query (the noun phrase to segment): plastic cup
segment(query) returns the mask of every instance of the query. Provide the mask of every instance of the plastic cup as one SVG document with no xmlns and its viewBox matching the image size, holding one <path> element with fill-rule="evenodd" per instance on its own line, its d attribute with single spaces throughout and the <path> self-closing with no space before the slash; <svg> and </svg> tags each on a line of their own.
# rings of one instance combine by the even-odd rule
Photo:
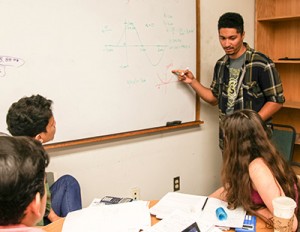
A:
<svg viewBox="0 0 300 232">
<path fill-rule="evenodd" d="M 294 215 L 294 211 L 296 207 L 296 202 L 292 199 L 288 197 L 282 196 L 275 198 L 272 202 L 274 210 L 274 231 L 277 232 L 291 232 L 292 230 L 293 221 Z"/>
</svg>

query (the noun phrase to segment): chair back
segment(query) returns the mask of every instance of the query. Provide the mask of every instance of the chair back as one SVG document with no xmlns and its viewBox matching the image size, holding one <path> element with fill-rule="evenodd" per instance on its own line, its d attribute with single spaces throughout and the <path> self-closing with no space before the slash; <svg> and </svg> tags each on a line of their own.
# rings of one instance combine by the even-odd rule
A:
<svg viewBox="0 0 300 232">
<path fill-rule="evenodd" d="M 49 186 L 50 188 L 55 181 L 54 174 L 53 172 L 52 172 L 46 172 L 46 179 Z"/>
<path fill-rule="evenodd" d="M 284 157 L 287 162 L 291 164 L 292 164 L 294 148 L 294 146 L 296 138 L 296 132 L 295 128 L 289 125 L 277 124 L 272 123 L 271 126 L 273 130 L 272 137 L 271 139 L 278 150 Z"/>
</svg>

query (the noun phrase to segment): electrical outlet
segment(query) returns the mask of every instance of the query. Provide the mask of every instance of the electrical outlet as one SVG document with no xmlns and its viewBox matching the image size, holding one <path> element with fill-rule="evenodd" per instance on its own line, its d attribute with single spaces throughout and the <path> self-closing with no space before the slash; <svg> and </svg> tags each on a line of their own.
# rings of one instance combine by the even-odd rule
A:
<svg viewBox="0 0 300 232">
<path fill-rule="evenodd" d="M 180 189 L 180 177 L 178 176 L 176 177 L 174 177 L 173 182 L 173 188 L 174 192 L 177 191 L 181 190 Z"/>
<path fill-rule="evenodd" d="M 131 198 L 133 198 L 133 200 L 139 200 L 140 198 L 140 189 L 136 187 L 134 188 L 132 188 L 131 191 Z"/>
</svg>

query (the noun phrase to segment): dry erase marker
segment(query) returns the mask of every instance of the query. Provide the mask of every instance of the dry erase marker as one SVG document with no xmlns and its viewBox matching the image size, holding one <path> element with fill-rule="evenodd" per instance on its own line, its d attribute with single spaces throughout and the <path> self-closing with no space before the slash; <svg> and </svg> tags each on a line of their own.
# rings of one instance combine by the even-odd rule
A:
<svg viewBox="0 0 300 232">
<path fill-rule="evenodd" d="M 178 120 L 174 121 L 171 121 L 166 123 L 166 126 L 173 126 L 180 125 L 182 121 Z"/>
<path fill-rule="evenodd" d="M 176 75 L 179 76 L 183 76 L 184 74 L 184 72 L 180 72 L 176 71 L 177 72 L 172 72 Z"/>
<path fill-rule="evenodd" d="M 187 74 L 188 70 L 189 72 L 189 67 L 188 67 L 184 70 L 186 71 L 180 72 L 177 71 L 172 73 L 176 74 L 174 75 L 181 76 L 185 76 L 183 75 Z"/>
</svg>

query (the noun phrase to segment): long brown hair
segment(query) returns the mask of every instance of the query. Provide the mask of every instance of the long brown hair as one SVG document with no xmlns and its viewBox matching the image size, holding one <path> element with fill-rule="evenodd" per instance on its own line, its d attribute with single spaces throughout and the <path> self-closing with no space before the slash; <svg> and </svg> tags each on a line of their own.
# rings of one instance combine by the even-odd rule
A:
<svg viewBox="0 0 300 232">
<path fill-rule="evenodd" d="M 296 185 L 298 193 L 299 191 L 298 181 L 296 175 L 290 166 L 279 153 L 271 142 L 268 129 L 265 123 L 255 111 L 251 110 L 240 110 L 229 116 L 226 116 L 222 125 L 222 129 L 224 137 L 223 165 L 222 172 L 222 180 L 225 190 L 229 208 L 234 208 L 241 206 L 247 211 L 262 218 L 263 220 L 268 221 L 263 216 L 257 215 L 256 210 L 265 207 L 264 205 L 257 205 L 252 202 L 251 195 L 252 188 L 249 173 L 249 164 L 255 159 L 259 157 L 263 159 L 265 163 L 270 169 L 274 177 L 278 182 L 284 192 L 285 195 L 299 202 L 297 198 L 298 194 L 295 190 Z"/>
</svg>

